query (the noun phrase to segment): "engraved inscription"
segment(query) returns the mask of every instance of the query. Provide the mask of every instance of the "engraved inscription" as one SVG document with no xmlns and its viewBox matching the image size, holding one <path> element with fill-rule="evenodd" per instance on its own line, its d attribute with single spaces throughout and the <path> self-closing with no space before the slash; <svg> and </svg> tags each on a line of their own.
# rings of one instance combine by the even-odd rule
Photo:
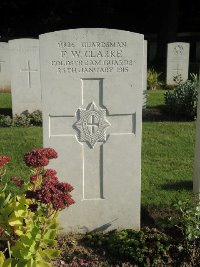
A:
<svg viewBox="0 0 200 267">
<path fill-rule="evenodd" d="M 106 110 L 99 107 L 93 102 L 91 103 L 90 103 L 86 109 L 78 109 L 77 112 L 78 121 L 76 122 L 74 126 L 79 132 L 79 141 L 82 142 L 86 142 L 91 148 L 95 148 L 94 147 L 97 142 L 105 142 L 106 140 L 106 130 L 110 125 L 106 118 Z"/>
<path fill-rule="evenodd" d="M 125 73 L 130 72 L 136 62 L 132 59 L 129 59 L 126 53 L 128 46 L 128 42 L 124 41 L 112 42 L 109 41 L 105 42 L 77 42 L 71 42 L 61 41 L 57 43 L 58 51 L 58 58 L 51 61 L 51 66 L 57 70 L 57 74 L 61 74 L 96 73 Z"/>
</svg>

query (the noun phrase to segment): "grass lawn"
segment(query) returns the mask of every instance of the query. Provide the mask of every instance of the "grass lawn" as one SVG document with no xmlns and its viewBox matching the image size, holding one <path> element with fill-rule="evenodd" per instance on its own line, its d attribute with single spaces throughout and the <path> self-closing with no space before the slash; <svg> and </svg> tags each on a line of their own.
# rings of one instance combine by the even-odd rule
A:
<svg viewBox="0 0 200 267">
<path fill-rule="evenodd" d="M 5 108 L 10 108 L 10 109 L 12 108 L 12 104 L 11 95 L 10 93 L 0 93 L 0 109 Z"/>
<path fill-rule="evenodd" d="M 153 91 L 148 90 L 147 93 L 147 107 L 156 107 L 160 105 L 164 105 L 164 92 L 165 94 L 166 90 L 151 90 Z"/>
<path fill-rule="evenodd" d="M 195 124 L 195 122 L 161 121 L 157 121 L 149 119 L 143 122 L 142 158 L 142 207 L 151 211 L 155 209 L 157 211 L 170 208 L 173 202 L 179 199 L 184 199 L 188 197 L 192 191 L 192 181 L 194 158 Z M 32 127 L 28 128 L 0 128 L 0 155 L 4 154 L 12 156 L 13 160 L 8 169 L 7 176 L 17 176 L 28 177 L 28 171 L 22 160 L 23 154 L 33 148 L 42 146 L 42 129 L 39 127 Z M 153 109 L 158 111 L 164 104 L 164 91 L 148 91 L 147 113 Z M 0 112 L 6 109 L 7 111 L 11 109 L 11 98 L 9 93 L 2 93 L 0 96 Z"/>
<path fill-rule="evenodd" d="M 192 181 L 194 158 L 194 146 L 195 124 L 194 122 L 143 122 L 143 134 L 142 157 L 142 204 L 146 206 L 156 205 L 171 205 L 175 199 L 184 199 L 189 196 L 192 189 Z"/>
</svg>

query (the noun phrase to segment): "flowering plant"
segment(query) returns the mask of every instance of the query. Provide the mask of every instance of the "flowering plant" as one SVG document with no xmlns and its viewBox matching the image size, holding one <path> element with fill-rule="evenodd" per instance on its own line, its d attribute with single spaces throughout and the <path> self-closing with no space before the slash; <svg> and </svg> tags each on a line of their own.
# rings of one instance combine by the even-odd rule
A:
<svg viewBox="0 0 200 267">
<path fill-rule="evenodd" d="M 59 211 L 75 203 L 70 194 L 74 187 L 67 183 L 60 182 L 57 176 L 57 171 L 50 169 L 45 169 L 51 159 L 57 158 L 57 154 L 55 150 L 51 148 L 38 148 L 31 151 L 24 155 L 24 161 L 27 166 L 31 168 L 31 173 L 29 181 L 26 184 L 23 179 L 13 176 L 10 181 L 17 186 L 23 188 L 23 193 L 16 196 L 12 196 L 5 191 L 6 185 L 3 180 L 6 168 L 6 164 L 11 161 L 11 158 L 6 156 L 0 156 L 0 241 L 0 267 L 47 267 L 51 266 L 51 260 L 60 255 L 60 251 L 55 248 L 56 243 L 55 238 L 58 231 L 58 224 L 56 219 Z"/>
</svg>

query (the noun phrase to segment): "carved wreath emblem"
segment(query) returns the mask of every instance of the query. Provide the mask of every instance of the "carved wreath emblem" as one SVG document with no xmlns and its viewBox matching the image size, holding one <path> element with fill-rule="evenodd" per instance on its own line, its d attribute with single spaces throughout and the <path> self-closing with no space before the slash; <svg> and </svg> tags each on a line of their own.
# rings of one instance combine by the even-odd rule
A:
<svg viewBox="0 0 200 267">
<path fill-rule="evenodd" d="M 81 109 L 80 107 L 77 111 L 77 116 L 78 120 L 77 121 L 74 125 L 75 128 L 78 129 L 79 135 L 79 141 L 82 142 L 86 142 L 91 148 L 95 148 L 94 147 L 97 142 L 105 142 L 106 140 L 106 130 L 110 125 L 106 118 L 106 109 L 103 109 L 99 107 L 93 102 L 91 103 L 90 103 L 86 109 Z"/>
<path fill-rule="evenodd" d="M 182 55 L 183 51 L 183 46 L 182 45 L 178 45 L 174 47 L 174 51 L 175 55 Z"/>
</svg>

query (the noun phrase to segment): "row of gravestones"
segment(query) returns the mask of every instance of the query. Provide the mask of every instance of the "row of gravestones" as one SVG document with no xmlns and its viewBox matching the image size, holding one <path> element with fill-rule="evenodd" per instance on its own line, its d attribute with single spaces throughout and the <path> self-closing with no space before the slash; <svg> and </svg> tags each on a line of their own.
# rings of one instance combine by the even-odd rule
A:
<svg viewBox="0 0 200 267">
<path fill-rule="evenodd" d="M 39 87 L 41 83 L 42 99 L 43 127 L 43 135 L 44 147 L 52 147 L 58 152 L 59 158 L 53 161 L 49 167 L 57 169 L 59 178 L 69 182 L 74 186 L 73 197 L 76 203 L 68 210 L 61 213 L 60 222 L 64 230 L 82 232 L 94 230 L 110 230 L 118 228 L 127 228 L 140 229 L 141 173 L 141 136 L 143 95 L 146 71 L 144 67 L 146 60 L 144 40 L 143 35 L 135 33 L 117 30 L 95 29 L 78 29 L 61 31 L 40 35 L 39 42 L 39 57 L 37 47 L 37 40 L 27 40 L 31 44 L 29 48 L 23 46 L 25 40 L 17 40 L 9 41 L 11 60 L 11 69 L 14 69 L 16 82 L 12 84 L 12 90 L 16 92 L 15 97 L 19 97 L 22 105 L 26 100 L 27 91 L 33 90 L 36 98 L 40 99 Z M 40 71 L 40 82 L 36 75 Z M 26 88 L 20 91 L 24 84 Z M 40 64 L 36 61 L 40 57 Z M 15 112 L 20 113 L 16 107 Z M 25 61 L 23 55 L 27 56 Z"/>
<path fill-rule="evenodd" d="M 0 42 L 0 91 L 11 91 L 12 95 L 12 110 L 13 114 L 19 114 L 26 110 L 30 112 L 37 110 L 41 110 L 41 91 L 39 57 L 39 41 L 36 39 L 15 39 L 17 40 L 12 40 L 7 43 Z M 144 45 L 144 54 L 145 52 L 144 68 L 145 68 L 143 80 L 143 86 L 144 90 L 143 95 L 143 107 L 146 107 L 147 66 L 147 43 L 145 40 Z M 122 71 L 127 71 L 128 66 L 128 62 L 123 63 L 125 64 L 119 65 Z M 71 63 L 67 61 L 66 71 L 73 71 L 73 67 L 71 67 Z M 60 63 L 55 61 L 51 64 L 58 64 Z"/>
<path fill-rule="evenodd" d="M 0 91 L 8 91 L 11 87 L 12 99 L 12 110 L 13 114 L 19 114 L 26 110 L 32 112 L 36 110 L 41 110 L 41 86 L 40 79 L 39 56 L 39 41 L 35 39 L 15 39 L 17 40 L 12 40 L 7 43 L 0 43 Z"/>
<path fill-rule="evenodd" d="M 13 40 L 8 43 L 0 43 L 0 91 L 7 91 L 11 86 L 12 90 L 12 106 L 13 114 L 19 114 L 27 109 L 31 112 L 38 109 L 41 110 L 41 88 L 40 81 L 39 58 L 39 41 L 35 39 L 16 39 L 18 40 Z M 173 43 L 168 45 L 167 70 L 167 84 L 174 84 L 174 77 L 178 75 L 185 81 L 188 77 L 189 55 L 189 44 L 185 43 Z M 147 42 L 144 40 L 144 64 L 143 87 L 143 109 L 146 105 L 147 71 Z M 129 65 L 118 66 L 122 71 L 126 71 Z M 69 61 L 68 69 L 70 71 L 70 63 Z M 59 64 L 58 62 L 54 62 L 54 64 Z M 73 71 L 72 67 L 71 71 Z"/>
</svg>

